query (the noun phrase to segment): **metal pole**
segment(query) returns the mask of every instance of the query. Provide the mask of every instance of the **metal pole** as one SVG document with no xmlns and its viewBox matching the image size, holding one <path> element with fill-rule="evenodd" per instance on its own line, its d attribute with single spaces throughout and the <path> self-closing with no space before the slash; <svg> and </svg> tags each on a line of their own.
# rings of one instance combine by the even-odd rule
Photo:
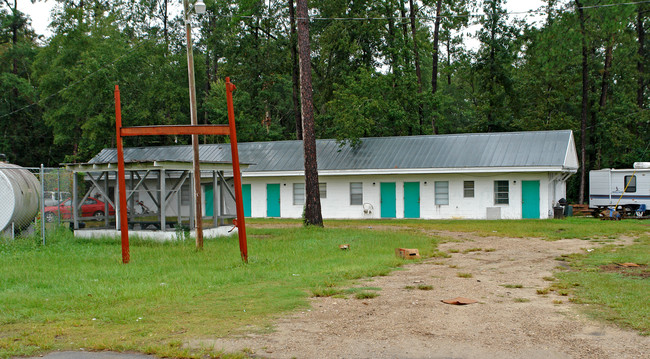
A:
<svg viewBox="0 0 650 359">
<path fill-rule="evenodd" d="M 202 212 L 201 205 L 202 201 L 199 158 L 198 135 L 193 133 L 192 137 L 193 159 L 194 185 L 196 237 L 196 246 L 199 250 L 203 248 L 203 235 Z M 191 25 L 189 17 L 189 0 L 184 0 L 184 13 L 186 33 L 188 71 L 190 100 L 191 122 L 192 125 L 197 125 L 196 92 L 194 74 L 194 65 L 191 34 Z"/>
<path fill-rule="evenodd" d="M 40 168 L 41 186 L 40 207 L 41 217 L 40 215 L 41 221 L 41 228 L 42 244 L 45 245 L 45 219 L 44 214 L 45 216 L 44 207 L 45 209 L 44 201 L 45 189 L 44 166 L 42 163 Z"/>
</svg>

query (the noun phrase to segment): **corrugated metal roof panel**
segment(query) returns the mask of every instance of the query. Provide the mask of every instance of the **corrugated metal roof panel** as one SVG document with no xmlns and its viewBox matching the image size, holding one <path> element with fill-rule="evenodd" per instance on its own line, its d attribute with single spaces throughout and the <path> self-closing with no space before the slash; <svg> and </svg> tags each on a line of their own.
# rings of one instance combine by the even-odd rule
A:
<svg viewBox="0 0 650 359">
<path fill-rule="evenodd" d="M 362 138 L 359 146 L 354 148 L 346 144 L 341 146 L 334 140 L 317 140 L 318 169 L 324 170 L 435 168 L 500 167 L 563 166 L 567 147 L 570 142 L 571 130 L 545 131 L 500 133 L 439 135 L 371 138 Z M 240 162 L 251 164 L 245 171 L 261 172 L 268 171 L 302 171 L 304 162 L 302 141 L 265 142 L 239 143 Z M 134 147 L 125 149 L 125 162 L 175 161 L 180 162 L 192 162 L 191 146 Z M 200 160 L 206 162 L 230 162 L 230 144 L 208 144 L 200 146 Z M 115 149 L 104 149 L 88 163 L 94 164 L 117 162 Z"/>
</svg>

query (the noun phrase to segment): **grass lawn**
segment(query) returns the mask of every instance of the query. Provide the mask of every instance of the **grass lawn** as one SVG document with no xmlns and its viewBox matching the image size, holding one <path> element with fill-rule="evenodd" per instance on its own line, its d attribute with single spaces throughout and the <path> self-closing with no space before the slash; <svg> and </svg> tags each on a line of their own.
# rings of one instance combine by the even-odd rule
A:
<svg viewBox="0 0 650 359">
<path fill-rule="evenodd" d="M 433 237 L 405 231 L 383 231 L 363 229 L 318 228 L 249 229 L 249 264 L 241 263 L 236 237 L 206 240 L 204 251 L 195 251 L 193 242 L 158 243 L 133 240 L 131 244 L 131 264 L 122 265 L 119 239 L 89 240 L 74 239 L 65 229 L 50 238 L 46 247 L 41 246 L 38 239 L 0 240 L 0 357 L 31 355 L 58 349 L 131 350 L 164 356 L 187 357 L 219 356 L 209 351 L 189 351 L 181 345 L 190 339 L 220 337 L 243 329 L 267 330 L 272 319 L 285 312 L 308 306 L 307 297 L 333 289 L 337 293 L 354 279 L 387 274 L 405 262 L 394 255 L 394 247 L 419 248 L 423 258 L 436 252 L 436 241 Z M 367 294 L 348 292 L 349 298 L 375 295 L 372 291 Z M 339 250 L 339 244 L 350 244 L 350 251 Z"/>
<path fill-rule="evenodd" d="M 650 335 L 650 237 L 646 236 L 639 237 L 632 246 L 621 247 L 607 246 L 597 249 L 587 254 L 572 255 L 567 257 L 569 263 L 573 270 L 555 274 L 561 281 L 551 287 L 560 290 L 570 290 L 578 301 L 591 304 L 588 308 L 588 313 L 596 318 L 614 322 L 622 326 L 637 330 L 644 335 Z M 621 263 L 635 263 L 641 267 L 622 267 Z"/>
<path fill-rule="evenodd" d="M 394 255 L 395 247 L 418 248 L 424 258 L 437 255 L 437 238 L 430 234 L 436 231 L 459 231 L 488 236 L 534 237 L 551 240 L 573 238 L 605 240 L 623 235 L 643 238 L 630 248 L 609 248 L 570 258 L 577 271 L 557 274 L 561 280 L 555 285 L 573 288 L 575 297 L 586 302 L 599 304 L 601 316 L 635 328 L 647 334 L 649 330 L 648 280 L 599 270 L 600 265 L 614 262 L 634 262 L 648 265 L 650 252 L 646 223 L 632 220 L 613 222 L 584 218 L 573 218 L 565 220 L 474 221 L 420 221 L 414 220 L 326 221 L 326 228 L 302 228 L 299 220 L 249 220 L 249 264 L 240 261 L 237 237 L 206 239 L 204 251 L 195 251 L 193 241 L 162 243 L 131 240 L 131 264 L 122 265 L 119 239 L 88 240 L 76 239 L 64 228 L 48 238 L 46 246 L 41 246 L 39 239 L 0 240 L 0 358 L 37 354 L 58 349 L 127 350 L 177 357 L 217 357 L 221 355 L 207 349 L 190 351 L 182 346 L 190 339 L 209 339 L 243 331 L 267 331 L 273 319 L 289 311 L 308 307 L 308 296 L 335 295 L 361 299 L 381 295 L 379 288 L 348 288 L 354 279 L 387 274 L 405 262 Z M 350 250 L 340 251 L 339 244 L 350 244 Z M 241 353 L 224 355 L 228 357 L 246 356 Z"/>
<path fill-rule="evenodd" d="M 590 239 L 606 239 L 617 238 L 622 235 L 635 236 L 650 231 L 650 221 L 629 219 L 622 221 L 604 221 L 589 217 L 570 217 L 565 219 L 533 220 L 501 220 L 495 221 L 489 220 L 388 220 L 325 220 L 326 227 L 346 228 L 368 228 L 374 225 L 381 226 L 398 226 L 405 229 L 418 229 L 428 231 L 470 232 L 480 236 L 512 237 L 516 238 L 531 237 L 552 240 L 571 238 Z M 247 223 L 265 225 L 292 225 L 299 226 L 302 221 L 289 219 L 247 219 Z"/>
</svg>

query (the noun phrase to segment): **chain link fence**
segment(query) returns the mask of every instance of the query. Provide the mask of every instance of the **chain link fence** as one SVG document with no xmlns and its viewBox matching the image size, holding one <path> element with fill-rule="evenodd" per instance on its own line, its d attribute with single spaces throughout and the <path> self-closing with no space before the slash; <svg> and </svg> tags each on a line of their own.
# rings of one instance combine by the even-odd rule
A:
<svg viewBox="0 0 650 359">
<path fill-rule="evenodd" d="M 0 236 L 4 239 L 14 239 L 18 237 L 40 237 L 45 244 L 47 233 L 54 230 L 56 226 L 65 225 L 70 221 L 70 207 L 72 188 L 72 172 L 62 168 L 28 167 L 23 167 L 7 163 L 0 163 Z M 68 206 L 60 206 L 67 201 Z"/>
<path fill-rule="evenodd" d="M 0 240 L 10 240 L 20 237 L 39 238 L 44 245 L 49 235 L 54 233 L 58 228 L 116 229 L 115 186 L 115 174 L 103 173 L 74 173 L 66 168 L 26 167 L 0 162 Z M 194 207 L 191 203 L 191 187 L 188 171 L 167 171 L 165 191 L 160 193 L 160 174 L 147 177 L 148 172 L 131 172 L 127 180 L 127 199 L 129 227 L 133 229 L 162 229 L 160 206 L 162 198 L 166 199 L 164 216 L 168 230 L 193 227 L 193 211 Z M 235 215 L 233 179 L 221 176 L 218 182 L 215 173 L 205 172 L 203 176 L 204 204 L 204 226 L 211 227 L 226 225 Z M 74 212 L 72 204 L 75 193 L 77 197 L 77 222 L 73 223 Z"/>
</svg>

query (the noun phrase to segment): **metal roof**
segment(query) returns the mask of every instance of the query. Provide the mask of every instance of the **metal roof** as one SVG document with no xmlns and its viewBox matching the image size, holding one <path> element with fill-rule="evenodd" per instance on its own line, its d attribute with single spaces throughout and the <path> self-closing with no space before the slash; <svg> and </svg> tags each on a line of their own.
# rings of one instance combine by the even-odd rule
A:
<svg viewBox="0 0 650 359">
<path fill-rule="evenodd" d="M 362 138 L 359 146 L 355 147 L 346 144 L 341 147 L 334 139 L 317 140 L 317 157 L 319 170 L 357 170 L 447 168 L 516 167 L 567 167 L 567 159 L 572 153 L 575 158 L 575 148 L 571 130 L 541 131 L 498 133 L 436 135 L 368 138 Z M 303 145 L 301 141 L 264 142 L 239 143 L 240 162 L 251 164 L 244 172 L 287 171 L 304 171 Z M 192 156 L 191 146 L 173 146 L 125 148 L 125 162 L 173 161 L 191 162 Z M 202 162 L 221 163 L 231 163 L 230 144 L 200 144 L 199 157 Z M 104 149 L 88 163 L 89 164 L 117 163 L 116 149 Z"/>
</svg>

